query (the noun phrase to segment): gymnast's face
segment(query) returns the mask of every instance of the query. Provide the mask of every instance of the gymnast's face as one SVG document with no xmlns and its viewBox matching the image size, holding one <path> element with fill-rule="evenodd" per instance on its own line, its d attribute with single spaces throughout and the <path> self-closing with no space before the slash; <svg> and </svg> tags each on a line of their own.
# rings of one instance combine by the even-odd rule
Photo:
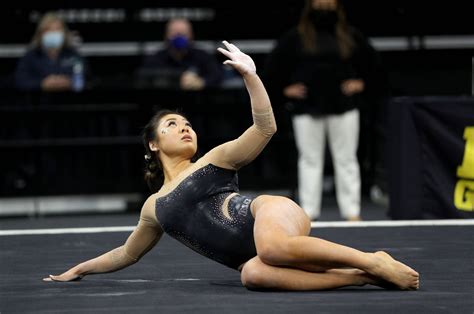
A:
<svg viewBox="0 0 474 314">
<path fill-rule="evenodd" d="M 181 115 L 175 114 L 169 114 L 161 118 L 156 131 L 158 141 L 150 143 L 150 148 L 152 151 L 156 151 L 171 157 L 176 157 L 178 156 L 191 159 L 195 154 L 197 150 L 197 137 L 189 121 Z"/>
</svg>

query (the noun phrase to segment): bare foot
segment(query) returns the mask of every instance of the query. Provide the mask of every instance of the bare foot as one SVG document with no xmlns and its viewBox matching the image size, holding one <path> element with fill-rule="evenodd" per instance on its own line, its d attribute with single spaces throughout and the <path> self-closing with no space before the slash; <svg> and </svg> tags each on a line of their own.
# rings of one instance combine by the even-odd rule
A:
<svg viewBox="0 0 474 314">
<path fill-rule="evenodd" d="M 365 276 L 367 284 L 369 284 L 383 288 L 389 290 L 399 290 L 400 288 L 396 285 L 381 278 L 374 275 L 368 274 L 370 273 L 365 272 L 364 276 Z"/>
<path fill-rule="evenodd" d="M 393 284 L 400 289 L 405 290 L 415 290 L 419 288 L 419 275 L 416 271 L 404 264 L 394 259 L 387 253 L 382 251 L 379 251 L 373 254 L 375 263 L 375 266 L 370 270 L 368 270 L 369 273 L 377 278 Z M 382 282 L 383 286 L 386 284 Z"/>
<path fill-rule="evenodd" d="M 393 261 L 396 261 L 391 255 L 384 251 L 378 251 L 374 253 L 374 254 L 378 256 L 387 258 Z"/>
<path fill-rule="evenodd" d="M 353 268 L 348 268 L 344 269 L 340 268 L 336 268 L 338 269 L 332 269 L 326 270 L 326 273 L 329 273 L 347 275 L 353 276 L 356 280 L 353 285 L 358 286 L 363 286 L 367 284 L 372 284 L 372 280 L 366 276 L 369 275 L 364 271 L 359 269 Z"/>
<path fill-rule="evenodd" d="M 399 289 L 399 287 L 395 284 L 380 278 L 374 276 L 373 275 L 373 279 L 377 282 L 376 285 L 390 290 Z M 394 259 L 391 255 L 384 251 L 378 251 L 373 254 L 383 257 L 381 258 L 386 258 L 391 260 L 392 261 L 403 265 L 407 267 L 417 274 L 418 277 L 416 290 L 417 289 L 419 288 L 419 274 L 411 268 L 408 266 Z M 372 275 L 369 274 L 369 276 L 372 276 Z"/>
<path fill-rule="evenodd" d="M 358 269 L 354 269 L 350 268 L 351 269 L 331 269 L 326 272 L 329 272 L 339 274 L 348 274 L 356 276 L 361 280 L 359 286 L 363 286 L 368 284 L 380 287 L 385 289 L 392 290 L 399 289 L 397 286 L 391 283 L 376 276 L 370 274 L 362 270 Z"/>
</svg>

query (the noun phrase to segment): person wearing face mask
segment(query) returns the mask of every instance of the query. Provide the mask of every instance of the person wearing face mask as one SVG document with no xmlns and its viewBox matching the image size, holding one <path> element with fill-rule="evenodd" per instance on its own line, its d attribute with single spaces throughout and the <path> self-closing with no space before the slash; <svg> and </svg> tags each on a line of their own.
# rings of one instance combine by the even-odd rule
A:
<svg viewBox="0 0 474 314">
<path fill-rule="evenodd" d="M 201 90 L 207 87 L 217 87 L 221 82 L 223 73 L 221 67 L 214 56 L 194 46 L 193 41 L 193 33 L 192 26 L 189 20 L 182 18 L 174 18 L 167 22 L 165 33 L 165 48 L 158 51 L 155 55 L 145 57 L 144 61 L 137 74 L 139 80 L 151 78 L 154 86 L 166 88 L 186 90 Z"/>
<path fill-rule="evenodd" d="M 15 73 L 15 84 L 18 89 L 26 91 L 41 90 L 50 92 L 74 90 L 79 91 L 84 87 L 85 60 L 74 47 L 72 43 L 72 36 L 67 26 L 59 16 L 53 13 L 46 13 L 39 22 L 31 43 L 31 47 L 23 57 L 19 60 Z"/>
<path fill-rule="evenodd" d="M 313 221 L 320 217 L 323 183 L 325 143 L 327 136 L 335 173 L 336 196 L 341 216 L 347 220 L 360 220 L 361 202 L 361 180 L 357 154 L 359 130 L 359 103 L 375 89 L 375 79 L 380 71 L 380 62 L 377 54 L 360 31 L 347 24 L 342 4 L 337 0 L 306 0 L 298 25 L 284 34 L 267 58 L 264 77 L 272 97 L 285 104 L 285 108 L 290 114 L 298 155 L 298 201 Z"/>
</svg>

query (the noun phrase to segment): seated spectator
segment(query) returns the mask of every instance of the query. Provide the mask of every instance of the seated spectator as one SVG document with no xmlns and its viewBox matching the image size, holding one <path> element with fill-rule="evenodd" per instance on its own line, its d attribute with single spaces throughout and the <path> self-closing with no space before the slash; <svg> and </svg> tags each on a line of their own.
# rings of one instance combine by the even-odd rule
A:
<svg viewBox="0 0 474 314">
<path fill-rule="evenodd" d="M 31 43 L 30 47 L 24 56 L 19 61 L 15 73 L 15 84 L 18 89 L 29 91 L 35 90 L 52 91 L 64 91 L 71 90 L 80 91 L 84 86 L 84 72 L 85 68 L 84 59 L 73 46 L 73 37 L 67 26 L 59 16 L 53 13 L 46 13 L 39 22 Z"/>
<path fill-rule="evenodd" d="M 220 85 L 222 78 L 222 68 L 215 56 L 204 51 L 196 47 L 193 42 L 193 32 L 191 23 L 187 19 L 181 18 L 174 18 L 167 22 L 164 39 L 166 47 L 151 56 L 147 56 L 144 60 L 142 65 L 137 73 L 138 79 L 142 84 L 147 83 L 157 87 L 187 90 L 200 90 L 207 87 L 214 87 Z"/>
</svg>

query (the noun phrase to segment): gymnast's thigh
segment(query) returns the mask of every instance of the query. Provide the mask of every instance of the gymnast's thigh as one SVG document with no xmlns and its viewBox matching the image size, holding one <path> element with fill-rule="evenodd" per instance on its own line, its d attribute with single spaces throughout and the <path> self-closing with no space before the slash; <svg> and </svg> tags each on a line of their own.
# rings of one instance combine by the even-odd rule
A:
<svg viewBox="0 0 474 314">
<path fill-rule="evenodd" d="M 256 198 L 252 203 L 251 210 L 255 220 L 254 231 L 254 235 L 257 245 L 258 238 L 276 237 L 274 238 L 293 236 L 305 236 L 309 235 L 311 228 L 309 217 L 301 207 L 289 198 L 280 196 L 263 195 Z"/>
</svg>

